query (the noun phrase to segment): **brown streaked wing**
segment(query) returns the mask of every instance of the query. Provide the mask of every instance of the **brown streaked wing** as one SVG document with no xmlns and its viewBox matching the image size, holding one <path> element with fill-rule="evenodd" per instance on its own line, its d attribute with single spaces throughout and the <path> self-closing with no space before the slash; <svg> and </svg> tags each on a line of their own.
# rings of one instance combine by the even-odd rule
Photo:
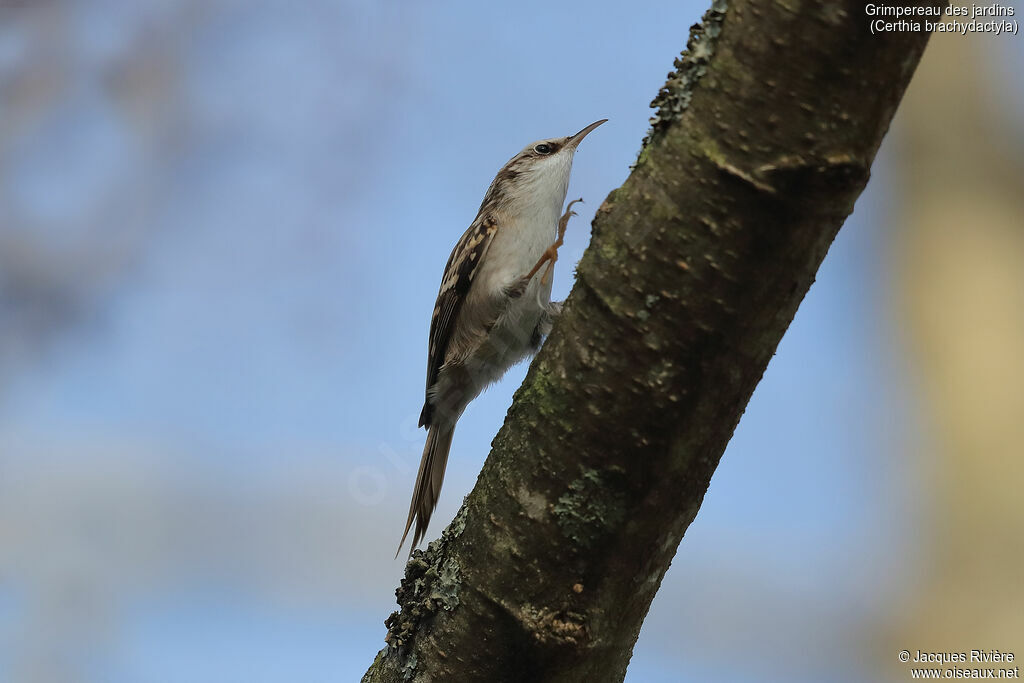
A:
<svg viewBox="0 0 1024 683">
<path fill-rule="evenodd" d="M 434 308 L 430 327 L 426 387 L 427 392 L 437 379 L 438 372 L 443 364 L 452 335 L 454 324 L 477 271 L 497 230 L 497 223 L 489 216 L 482 216 L 477 219 L 462 236 L 449 257 Z M 433 407 L 426 398 L 419 420 L 419 426 L 430 426 Z"/>
</svg>

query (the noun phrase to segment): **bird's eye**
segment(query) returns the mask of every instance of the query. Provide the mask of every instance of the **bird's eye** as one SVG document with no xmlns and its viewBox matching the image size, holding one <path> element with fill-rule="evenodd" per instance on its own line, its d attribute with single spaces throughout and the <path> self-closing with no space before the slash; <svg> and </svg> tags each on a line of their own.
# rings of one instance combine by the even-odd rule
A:
<svg viewBox="0 0 1024 683">
<path fill-rule="evenodd" d="M 535 146 L 534 150 L 539 154 L 546 155 L 552 152 L 550 145 L 543 143 Z"/>
</svg>

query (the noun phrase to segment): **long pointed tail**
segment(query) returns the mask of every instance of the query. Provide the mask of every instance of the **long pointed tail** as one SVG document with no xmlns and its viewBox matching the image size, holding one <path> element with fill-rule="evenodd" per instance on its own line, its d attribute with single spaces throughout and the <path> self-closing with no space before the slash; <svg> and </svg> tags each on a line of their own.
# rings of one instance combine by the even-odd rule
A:
<svg viewBox="0 0 1024 683">
<path fill-rule="evenodd" d="M 415 518 L 416 526 L 410 551 L 410 555 L 424 535 L 431 516 L 438 501 L 454 430 L 454 423 L 446 424 L 439 421 L 430 426 L 428 433 L 410 506 L 408 520 L 396 556 L 399 554 Z"/>
</svg>

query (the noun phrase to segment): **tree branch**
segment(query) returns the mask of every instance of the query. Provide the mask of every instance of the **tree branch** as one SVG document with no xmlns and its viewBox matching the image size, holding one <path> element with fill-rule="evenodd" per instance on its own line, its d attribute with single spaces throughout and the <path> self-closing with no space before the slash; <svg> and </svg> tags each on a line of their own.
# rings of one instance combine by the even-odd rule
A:
<svg viewBox="0 0 1024 683">
<path fill-rule="evenodd" d="M 397 594 L 402 611 L 388 619 L 388 641 L 363 681 L 621 681 L 649 605 L 752 393 L 835 235 L 867 182 L 870 165 L 929 36 L 911 32 L 871 35 L 863 4 L 849 0 L 794 3 L 714 0 L 653 105 L 659 107 L 636 167 L 624 185 L 610 194 L 595 216 L 592 241 L 578 267 L 576 284 L 553 331 L 517 394 L 474 489 L 441 539 L 413 556 Z M 938 0 L 910 4 L 944 7 Z"/>
</svg>

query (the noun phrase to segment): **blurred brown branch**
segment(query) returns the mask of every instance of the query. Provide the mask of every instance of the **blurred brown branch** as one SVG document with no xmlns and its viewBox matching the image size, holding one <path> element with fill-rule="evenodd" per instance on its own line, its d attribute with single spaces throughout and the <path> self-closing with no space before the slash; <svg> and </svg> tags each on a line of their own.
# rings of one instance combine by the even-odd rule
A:
<svg viewBox="0 0 1024 683">
<path fill-rule="evenodd" d="M 892 231 L 896 296 L 893 305 L 929 434 L 934 436 L 919 448 L 917 473 L 925 532 L 914 540 L 921 554 L 908 589 L 891 615 L 882 661 L 893 662 L 892 653 L 909 646 L 951 651 L 975 648 L 1011 648 L 1024 637 L 1024 590 L 1020 569 L 1024 560 L 1024 498 L 1019 493 L 1024 474 L 1024 288 L 1024 170 L 1020 163 L 1024 134 L 999 82 L 996 42 L 938 35 L 908 93 L 897 127 L 901 154 L 899 230 Z M 905 675 L 900 667 L 891 673 Z"/>
</svg>

